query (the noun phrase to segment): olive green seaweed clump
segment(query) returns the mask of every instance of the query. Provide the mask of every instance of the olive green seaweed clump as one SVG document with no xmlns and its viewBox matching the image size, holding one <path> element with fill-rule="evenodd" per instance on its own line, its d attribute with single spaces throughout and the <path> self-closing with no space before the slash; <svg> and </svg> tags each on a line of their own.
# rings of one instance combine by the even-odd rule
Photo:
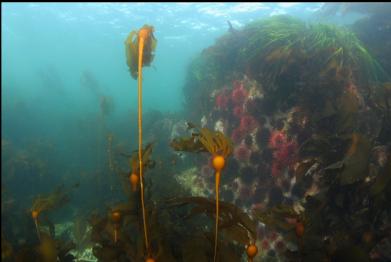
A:
<svg viewBox="0 0 391 262">
<path fill-rule="evenodd" d="M 247 46 L 242 47 L 240 51 L 244 60 L 251 64 L 261 66 L 252 68 L 253 73 L 263 72 L 268 80 L 275 82 L 277 77 L 290 70 L 290 66 L 305 66 L 306 71 L 310 71 L 312 76 L 326 76 L 331 71 L 333 77 L 337 77 L 348 76 L 352 73 L 363 74 L 368 79 L 375 82 L 384 73 L 380 66 L 363 45 L 353 32 L 344 27 L 328 24 L 307 24 L 295 18 L 284 16 L 277 16 L 270 19 L 264 20 L 250 24 L 243 29 L 249 37 L 249 42 Z"/>
<path fill-rule="evenodd" d="M 245 74 L 250 78 L 264 84 L 264 89 L 275 104 L 283 100 L 288 100 L 297 93 L 308 92 L 324 92 L 315 90 L 329 89 L 326 93 L 334 92 L 333 96 L 344 86 L 353 81 L 364 89 L 376 82 L 387 80 L 387 74 L 361 41 L 357 37 L 354 32 L 345 27 L 328 24 L 308 24 L 298 19 L 288 16 L 274 16 L 274 17 L 253 22 L 241 29 L 234 32 L 230 32 L 218 39 L 214 45 L 204 50 L 199 57 L 195 58 L 189 68 L 187 80 L 184 89 L 185 96 L 191 109 L 201 107 L 199 111 L 206 112 L 212 103 L 212 99 L 206 97 L 210 90 L 217 89 L 229 84 L 240 74 Z"/>
</svg>

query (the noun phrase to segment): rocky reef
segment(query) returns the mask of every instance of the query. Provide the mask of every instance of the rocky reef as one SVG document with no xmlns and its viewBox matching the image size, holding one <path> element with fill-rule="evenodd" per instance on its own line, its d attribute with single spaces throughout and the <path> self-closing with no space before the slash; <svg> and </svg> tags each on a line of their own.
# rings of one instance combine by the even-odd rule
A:
<svg viewBox="0 0 391 262">
<path fill-rule="evenodd" d="M 383 133 L 390 129 L 390 95 L 388 74 L 351 30 L 325 24 L 309 25 L 288 16 L 278 16 L 255 22 L 234 33 L 225 34 L 212 46 L 203 51 L 190 66 L 184 91 L 187 97 L 188 118 L 204 127 L 222 132 L 231 139 L 234 147 L 232 156 L 228 160 L 222 180 L 222 198 L 237 205 L 260 220 L 257 245 L 264 258 L 279 256 L 295 260 L 306 252 L 306 259 L 337 258 L 346 250 L 346 257 L 352 258 L 359 254 L 373 257 L 378 245 L 388 239 L 385 222 L 389 220 L 389 211 L 374 210 L 373 203 L 383 206 L 389 198 L 388 192 L 390 168 L 390 149 L 391 135 Z M 203 159 L 199 164 L 201 181 L 195 185 L 210 185 L 213 172 Z M 276 214 L 272 221 L 263 215 L 272 213 L 281 206 L 294 208 L 291 214 Z M 388 184 L 378 191 L 378 197 L 371 192 L 381 180 Z M 320 246 L 315 247 L 310 243 L 315 239 Z M 303 228 L 302 233 L 297 234 L 297 225 Z M 344 213 L 348 212 L 351 220 L 346 220 Z M 379 92 L 384 94 L 383 100 L 378 98 Z M 363 240 L 369 233 L 371 240 Z M 322 223 L 314 221 L 323 217 Z M 341 198 L 335 201 L 335 195 Z"/>
</svg>

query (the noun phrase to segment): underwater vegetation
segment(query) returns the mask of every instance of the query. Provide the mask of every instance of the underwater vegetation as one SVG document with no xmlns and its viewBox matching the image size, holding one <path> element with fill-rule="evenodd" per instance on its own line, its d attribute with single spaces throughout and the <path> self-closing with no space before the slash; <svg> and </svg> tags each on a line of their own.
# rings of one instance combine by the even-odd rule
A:
<svg viewBox="0 0 391 262">
<path fill-rule="evenodd" d="M 225 168 L 229 178 L 223 182 L 223 187 L 230 191 L 230 201 L 239 205 L 249 212 L 254 212 L 253 218 L 263 225 L 256 242 L 261 258 L 270 259 L 277 257 L 291 261 L 349 260 L 355 262 L 359 256 L 364 261 L 389 257 L 387 252 L 379 251 L 389 240 L 384 222 L 389 220 L 390 210 L 384 207 L 388 193 L 387 186 L 379 188 L 380 180 L 387 184 L 391 173 L 387 163 L 390 157 L 389 71 L 385 68 L 386 62 L 379 63 L 372 50 L 380 51 L 374 47 L 369 47 L 349 28 L 326 24 L 308 24 L 288 16 L 276 16 L 271 18 L 253 22 L 242 29 L 229 32 L 200 54 L 189 67 L 187 82 L 184 89 L 192 121 L 219 132 L 232 139 L 233 152 L 232 165 Z M 199 152 L 205 151 L 195 136 L 173 140 L 172 147 L 176 150 Z M 373 190 L 377 187 L 382 200 L 374 200 Z M 372 206 L 375 202 L 381 206 Z"/>
<path fill-rule="evenodd" d="M 153 34 L 154 29 L 152 26 L 144 25 L 138 32 L 134 31 L 131 32 L 125 42 L 125 46 L 127 63 L 133 78 L 138 80 L 138 136 L 139 144 L 138 142 L 139 174 L 140 188 L 142 212 L 143 216 L 144 234 L 145 247 L 146 247 L 148 254 L 147 260 L 154 261 L 150 253 L 150 245 L 148 239 L 147 221 L 144 200 L 144 184 L 143 169 L 142 136 L 142 67 L 147 66 L 151 63 L 154 57 L 153 53 L 156 47 L 157 42 Z M 136 182 L 133 175 L 133 183 Z"/>
<path fill-rule="evenodd" d="M 224 243 L 228 240 L 233 240 L 243 245 L 247 245 L 249 243 L 254 243 L 256 239 L 256 222 L 252 220 L 249 216 L 234 205 L 226 202 L 220 202 L 220 209 L 219 217 L 220 223 L 215 225 L 220 227 L 224 234 L 225 238 L 221 246 L 225 247 L 229 243 Z M 183 219 L 189 219 L 194 216 L 204 214 L 213 219 L 213 216 L 215 212 L 215 207 L 213 201 L 202 197 L 189 197 L 185 198 L 180 198 L 167 201 L 169 207 L 174 207 L 190 205 L 194 205 L 194 206 Z M 228 257 L 225 250 L 221 250 L 218 255 L 219 261 L 236 261 L 239 259 L 238 254 L 231 253 Z M 257 249 L 255 245 L 251 244 L 247 246 L 247 252 L 250 262 L 257 252 Z"/>
<path fill-rule="evenodd" d="M 204 104 L 203 98 L 195 99 L 191 92 L 195 90 L 200 90 L 195 93 L 203 94 L 202 88 L 218 89 L 227 82 L 235 80 L 238 74 L 245 74 L 252 79 L 264 84 L 264 88 L 272 101 L 279 103 L 292 100 L 299 92 L 308 92 L 318 89 L 322 96 L 337 90 L 335 88 L 323 87 L 323 83 L 335 81 L 335 85 L 351 79 L 362 82 L 372 82 L 380 79 L 384 80 L 386 74 L 384 70 L 368 51 L 363 44 L 352 31 L 347 28 L 325 24 L 306 24 L 300 20 L 289 16 L 275 16 L 271 18 L 251 23 L 234 33 L 228 33 L 217 40 L 215 45 L 205 50 L 193 63 L 189 68 L 188 83 L 185 87 L 185 96 L 189 98 L 189 108 L 197 108 L 197 104 Z M 319 88 L 314 89 L 313 85 L 319 85 Z M 207 111 L 206 107 L 203 111 Z"/>
<path fill-rule="evenodd" d="M 70 192 L 79 188 L 78 182 L 70 188 L 61 186 L 44 195 L 34 193 L 27 209 L 12 199 L 12 192 L 2 192 L 2 217 L 6 218 L 2 232 L 2 260 L 7 261 L 183 261 L 189 262 L 216 261 L 389 261 L 391 257 L 391 210 L 389 204 L 391 200 L 391 87 L 386 60 L 378 62 L 381 51 L 368 38 L 365 42 L 356 30 L 325 24 L 308 24 L 288 16 L 277 16 L 254 22 L 240 29 L 233 28 L 200 54 L 190 65 L 184 90 L 187 111 L 179 117 L 158 112 L 142 113 L 142 68 L 152 64 L 157 41 L 153 35 L 154 27 L 147 25 L 130 33 L 125 42 L 126 62 L 132 77 L 138 81 L 137 136 L 122 138 L 115 132 L 103 131 L 99 170 L 80 171 L 76 174 L 96 187 L 92 201 L 99 201 L 96 209 L 78 208 L 62 213 L 71 201 Z M 20 175 L 42 176 L 54 171 L 48 167 L 51 161 L 40 157 L 52 151 L 33 147 L 28 150 L 18 150 L 10 141 L 2 138 L 2 170 L 7 172 L 5 183 Z M 100 125 L 105 126 L 105 118 L 111 114 L 114 105 L 109 96 L 105 96 L 92 73 L 85 71 L 81 76 L 81 85 L 91 91 L 99 102 Z M 136 150 L 131 150 L 127 140 L 137 140 Z M 70 225 L 52 222 L 64 216 Z M 157 142 L 163 135 L 164 145 Z"/>
<path fill-rule="evenodd" d="M 196 137 L 203 146 L 212 156 L 212 165 L 215 170 L 215 176 L 216 208 L 215 236 L 214 262 L 216 261 L 217 249 L 218 223 L 219 225 L 219 196 L 220 180 L 221 172 L 225 165 L 226 158 L 232 153 L 232 146 L 229 138 L 225 137 L 224 134 L 219 131 L 213 132 L 206 128 L 201 128 L 198 134 L 192 134 L 192 138 L 188 139 L 182 139 L 181 141 L 185 146 L 183 148 L 182 144 L 174 143 L 173 145 L 178 147 L 179 150 L 183 151 L 190 140 L 196 143 L 193 138 Z M 192 124 L 188 124 L 191 129 L 196 127 Z M 193 149 L 196 146 L 187 146 L 187 148 Z"/>
<path fill-rule="evenodd" d="M 144 25 L 140 31 L 132 31 L 128 36 L 125 42 L 125 45 L 127 64 L 133 78 L 136 79 L 139 77 L 139 66 L 149 66 L 154 58 L 154 52 L 156 48 L 157 42 L 153 34 L 154 30 L 152 26 Z"/>
<path fill-rule="evenodd" d="M 68 196 L 64 191 L 63 187 L 60 187 L 47 196 L 37 196 L 33 201 L 33 203 L 31 209 L 31 217 L 33 218 L 36 228 L 38 237 L 40 240 L 40 232 L 38 220 L 39 217 L 42 212 L 46 212 L 60 207 L 69 202 L 69 198 Z M 54 235 L 54 226 L 50 223 L 49 227 L 51 227 L 50 231 L 53 232 L 52 235 Z"/>
<path fill-rule="evenodd" d="M 364 43 L 367 48 L 376 59 L 379 63 L 384 69 L 387 74 L 388 79 L 390 79 L 391 65 L 389 59 L 386 59 L 390 56 L 391 36 L 390 38 L 391 30 L 391 23 L 388 18 L 390 11 L 390 6 L 387 2 L 387 6 L 381 9 L 373 15 L 362 18 L 355 22 L 351 27 L 359 39 Z M 374 27 L 377 30 L 373 30 Z"/>
<path fill-rule="evenodd" d="M 68 189 L 67 189 L 62 185 L 45 196 L 39 195 L 34 198 L 29 214 L 30 214 L 30 220 L 34 221 L 37 239 L 39 241 L 33 241 L 33 243 L 22 243 L 14 246 L 4 237 L 4 232 L 2 229 L 2 261 L 43 261 L 47 262 L 58 261 L 74 261 L 75 257 L 69 252 L 75 248 L 74 242 L 64 239 L 56 233 L 56 225 L 49 218 L 48 213 L 55 212 L 69 202 L 69 191 L 74 189 L 75 185 Z M 22 227 L 25 232 L 29 232 L 31 226 L 24 218 L 17 218 L 16 223 L 27 223 L 27 227 Z M 17 212 L 7 211 L 9 213 L 17 214 Z M 43 226 L 47 226 L 47 231 Z"/>
</svg>

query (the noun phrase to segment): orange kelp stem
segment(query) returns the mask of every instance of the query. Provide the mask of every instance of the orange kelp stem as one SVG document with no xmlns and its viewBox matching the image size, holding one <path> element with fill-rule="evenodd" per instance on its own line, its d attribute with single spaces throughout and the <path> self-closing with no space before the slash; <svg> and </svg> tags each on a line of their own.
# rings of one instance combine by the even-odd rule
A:
<svg viewBox="0 0 391 262">
<path fill-rule="evenodd" d="M 220 172 L 216 172 L 215 177 L 215 181 L 216 199 L 216 211 L 215 228 L 215 238 L 214 255 L 214 261 L 216 261 L 217 249 L 218 228 L 219 214 L 219 194 L 220 176 Z"/>
<path fill-rule="evenodd" d="M 215 180 L 216 200 L 216 210 L 215 229 L 215 237 L 214 256 L 214 261 L 216 261 L 217 255 L 218 230 L 219 212 L 219 189 L 220 183 L 221 171 L 223 168 L 225 164 L 225 159 L 222 155 L 217 155 L 213 157 L 212 163 L 215 170 L 216 171 L 215 176 Z"/>
<path fill-rule="evenodd" d="M 144 197 L 143 173 L 142 149 L 142 60 L 143 56 L 144 46 L 145 39 L 148 33 L 146 30 L 142 29 L 139 32 L 139 41 L 138 46 L 139 44 L 138 71 L 138 120 L 139 142 L 139 148 L 138 153 L 139 161 L 140 183 L 140 189 L 141 199 L 142 211 L 143 219 L 144 231 L 145 247 L 149 253 L 149 245 L 147 229 L 146 214 L 145 210 Z"/>
</svg>

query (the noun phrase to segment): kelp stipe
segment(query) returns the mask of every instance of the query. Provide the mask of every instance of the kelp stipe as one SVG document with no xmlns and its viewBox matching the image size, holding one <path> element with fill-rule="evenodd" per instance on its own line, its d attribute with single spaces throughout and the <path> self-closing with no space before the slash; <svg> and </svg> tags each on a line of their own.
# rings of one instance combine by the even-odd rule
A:
<svg viewBox="0 0 391 262">
<path fill-rule="evenodd" d="M 139 141 L 138 145 L 139 165 L 139 174 L 140 188 L 142 212 L 143 216 L 144 234 L 146 248 L 148 257 L 150 257 L 150 251 L 148 237 L 147 225 L 144 198 L 143 170 L 142 149 L 142 67 L 148 65 L 152 62 L 154 55 L 153 53 L 156 47 L 156 40 L 153 35 L 154 28 L 152 26 L 144 25 L 138 32 L 132 31 L 129 35 L 125 42 L 127 62 L 132 76 L 135 80 L 138 76 L 138 121 Z"/>
<path fill-rule="evenodd" d="M 169 145 L 177 151 L 202 152 L 208 152 L 212 154 L 212 165 L 215 171 L 215 180 L 216 202 L 215 230 L 214 258 L 215 262 L 217 258 L 217 245 L 219 218 L 219 192 L 221 172 L 224 167 L 226 163 L 226 160 L 233 150 L 231 149 L 233 148 L 231 140 L 222 133 L 218 131 L 212 131 L 206 128 L 201 128 L 198 133 L 193 133 L 191 138 L 184 138 L 174 139 Z M 197 129 L 197 126 L 191 123 L 187 123 L 188 125 L 188 129 Z"/>
<path fill-rule="evenodd" d="M 219 209 L 219 196 L 220 178 L 222 169 L 224 168 L 227 157 L 232 153 L 232 145 L 229 139 L 225 137 L 223 133 L 219 132 L 211 132 L 209 129 L 203 128 L 200 131 L 199 140 L 208 151 L 213 155 L 212 164 L 215 171 L 215 180 L 216 202 L 216 208 L 215 231 L 214 259 L 216 262 L 217 254 L 217 245 L 218 231 Z"/>
</svg>

